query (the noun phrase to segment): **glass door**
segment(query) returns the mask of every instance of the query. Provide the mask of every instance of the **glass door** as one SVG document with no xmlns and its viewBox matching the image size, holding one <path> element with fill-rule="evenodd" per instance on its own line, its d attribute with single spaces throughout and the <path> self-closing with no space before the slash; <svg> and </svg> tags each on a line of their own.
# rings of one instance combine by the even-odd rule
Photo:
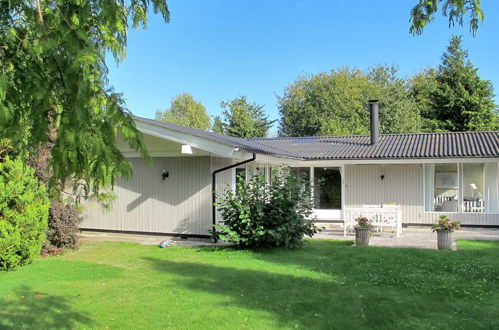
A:
<svg viewBox="0 0 499 330">
<path fill-rule="evenodd" d="M 314 167 L 313 170 L 314 192 L 314 201 L 315 213 L 319 219 L 341 219 L 342 215 L 342 182 L 341 167 Z"/>
</svg>

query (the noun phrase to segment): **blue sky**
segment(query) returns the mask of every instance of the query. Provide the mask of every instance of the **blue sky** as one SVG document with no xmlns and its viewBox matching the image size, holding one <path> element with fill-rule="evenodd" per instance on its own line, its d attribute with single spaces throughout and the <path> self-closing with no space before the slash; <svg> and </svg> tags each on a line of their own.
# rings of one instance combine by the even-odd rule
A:
<svg viewBox="0 0 499 330">
<path fill-rule="evenodd" d="M 377 64 L 398 64 L 402 76 L 412 75 L 429 66 L 437 66 L 452 34 L 463 35 L 463 44 L 469 51 L 471 60 L 478 68 L 482 78 L 491 80 L 495 88 L 499 88 L 499 42 L 499 1 L 487 0 L 481 2 L 487 17 L 476 38 L 470 37 L 468 26 L 449 28 L 446 19 L 439 17 L 419 36 L 409 35 L 409 10 L 418 0 L 386 0 L 382 1 L 362 0 L 303 0 L 299 1 L 269 0 L 252 1 L 208 0 L 170 0 L 171 22 L 166 24 L 157 16 L 151 16 L 147 30 L 130 31 L 126 59 L 118 66 L 109 59 L 110 81 L 116 91 L 123 92 L 129 109 L 136 115 L 153 118 L 156 110 L 168 108 L 173 97 L 182 92 L 190 93 L 205 106 L 209 115 L 221 113 L 220 102 L 243 94 L 247 95 L 249 100 L 261 104 L 273 120 L 279 117 L 276 95 L 282 95 L 285 88 L 301 74 L 322 72 L 345 65 L 365 69 Z"/>
</svg>

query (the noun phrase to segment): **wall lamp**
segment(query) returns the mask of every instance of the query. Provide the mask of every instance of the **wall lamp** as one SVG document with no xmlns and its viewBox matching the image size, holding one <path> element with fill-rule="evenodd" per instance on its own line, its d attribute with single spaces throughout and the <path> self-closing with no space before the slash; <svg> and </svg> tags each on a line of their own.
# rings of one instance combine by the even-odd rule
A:
<svg viewBox="0 0 499 330">
<path fill-rule="evenodd" d="M 386 175 L 382 174 L 380 176 L 381 181 L 384 181 L 385 176 Z"/>
<path fill-rule="evenodd" d="M 161 172 L 162 178 L 164 180 L 169 177 L 169 172 L 165 169 L 163 169 L 162 174 Z"/>
</svg>

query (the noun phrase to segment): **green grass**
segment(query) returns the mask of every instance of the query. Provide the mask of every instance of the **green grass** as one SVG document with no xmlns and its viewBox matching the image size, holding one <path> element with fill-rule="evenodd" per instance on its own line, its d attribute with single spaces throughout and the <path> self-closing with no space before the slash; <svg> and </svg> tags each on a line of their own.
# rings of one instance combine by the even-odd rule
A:
<svg viewBox="0 0 499 330">
<path fill-rule="evenodd" d="M 38 259 L 32 264 L 12 272 L 0 274 L 0 328 L 14 329 L 71 328 L 160 328 L 183 329 L 247 328 L 252 329 L 286 328 L 341 329 L 372 328 L 470 329 L 475 328 L 499 328 L 499 242 L 459 241 L 459 251 L 444 251 L 350 246 L 351 242 L 311 240 L 301 249 L 294 251 L 243 251 L 226 248 L 179 248 L 161 249 L 151 246 L 109 242 L 86 244 L 78 251 L 59 257 Z"/>
</svg>

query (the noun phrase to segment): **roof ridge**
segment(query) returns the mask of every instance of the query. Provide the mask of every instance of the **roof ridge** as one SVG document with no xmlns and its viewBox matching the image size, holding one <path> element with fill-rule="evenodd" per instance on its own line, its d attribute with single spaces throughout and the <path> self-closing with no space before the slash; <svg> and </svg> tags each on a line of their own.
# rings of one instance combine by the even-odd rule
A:
<svg viewBox="0 0 499 330">
<path fill-rule="evenodd" d="M 246 140 L 253 141 L 278 140 L 301 139 L 309 139 L 332 138 L 344 138 L 367 137 L 371 136 L 368 134 L 355 134 L 353 135 L 329 135 L 307 136 L 298 136 L 294 137 L 290 136 L 281 137 L 259 138 L 249 138 Z M 446 135 L 469 134 L 474 134 L 499 133 L 498 131 L 487 130 L 489 131 L 469 131 L 447 132 L 426 132 L 392 133 L 383 133 L 379 136 L 406 136 L 411 135 L 415 136 L 428 135 Z"/>
</svg>

